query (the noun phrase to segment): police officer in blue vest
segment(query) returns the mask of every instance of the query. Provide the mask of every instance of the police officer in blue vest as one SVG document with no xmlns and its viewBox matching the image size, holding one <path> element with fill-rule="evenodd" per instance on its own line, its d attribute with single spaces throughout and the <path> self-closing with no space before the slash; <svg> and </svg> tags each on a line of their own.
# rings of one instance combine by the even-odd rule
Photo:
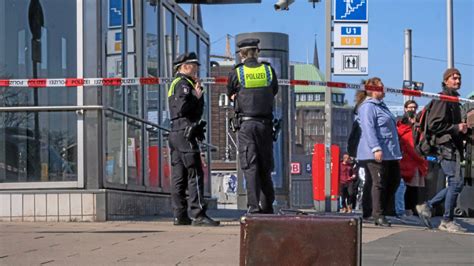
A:
<svg viewBox="0 0 474 266">
<path fill-rule="evenodd" d="M 203 180 L 204 176 L 198 143 L 198 140 L 202 141 L 204 137 L 204 128 L 205 124 L 201 119 L 204 107 L 203 89 L 197 77 L 199 63 L 196 53 L 182 54 L 174 61 L 174 67 L 177 73 L 175 78 L 170 86 L 168 93 L 168 100 L 170 113 L 171 127 L 171 131 L 169 137 L 169 144 L 171 152 L 171 164 L 172 168 L 171 187 L 171 198 L 174 215 L 174 225 L 216 226 L 220 223 L 210 218 L 206 214 L 206 203 L 204 199 L 204 184 Z M 188 191 L 189 197 L 188 202 L 186 199 L 186 190 Z M 188 215 L 188 206 L 190 210 L 191 219 Z"/>
<path fill-rule="evenodd" d="M 230 74 L 227 89 L 227 95 L 234 103 L 236 118 L 233 122 L 239 125 L 238 144 L 240 167 L 244 174 L 246 181 L 248 213 L 273 213 L 273 203 L 275 196 L 271 174 L 274 166 L 273 161 L 273 148 L 272 127 L 274 98 L 278 91 L 278 82 L 274 69 L 266 62 L 258 62 L 258 56 L 259 50 L 258 45 L 260 41 L 258 39 L 248 38 L 237 43 L 238 51 L 243 63 L 236 65 L 234 71 Z"/>
</svg>

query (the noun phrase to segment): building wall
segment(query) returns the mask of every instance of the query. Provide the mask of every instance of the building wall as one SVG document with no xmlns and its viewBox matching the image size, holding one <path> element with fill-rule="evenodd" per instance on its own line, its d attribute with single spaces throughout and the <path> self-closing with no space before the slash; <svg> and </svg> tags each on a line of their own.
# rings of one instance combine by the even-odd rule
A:
<svg viewBox="0 0 474 266">
<path fill-rule="evenodd" d="M 324 107 L 296 107 L 296 113 L 295 136 L 294 149 L 293 154 L 311 154 L 315 143 L 324 143 L 325 124 Z M 351 129 L 354 116 L 353 115 L 351 107 L 333 107 L 332 116 L 332 143 L 338 145 L 343 153 L 347 150 L 347 140 Z"/>
<path fill-rule="evenodd" d="M 229 154 L 228 161 L 236 161 L 236 148 L 230 138 L 236 141 L 236 134 L 229 129 L 226 129 L 226 111 L 227 113 L 227 120 L 234 116 L 234 112 L 233 107 L 220 106 L 219 101 L 221 95 L 227 93 L 226 85 L 216 84 L 211 86 L 210 85 L 211 100 L 210 104 L 212 129 L 210 129 L 211 133 L 211 140 L 212 144 L 218 147 L 218 151 L 212 152 L 211 157 L 212 161 L 226 161 L 226 134 L 229 132 L 230 136 L 228 140 L 229 144 Z M 227 77 L 228 75 L 233 69 L 233 65 L 225 65 L 221 66 L 216 66 L 211 68 L 211 77 Z"/>
</svg>

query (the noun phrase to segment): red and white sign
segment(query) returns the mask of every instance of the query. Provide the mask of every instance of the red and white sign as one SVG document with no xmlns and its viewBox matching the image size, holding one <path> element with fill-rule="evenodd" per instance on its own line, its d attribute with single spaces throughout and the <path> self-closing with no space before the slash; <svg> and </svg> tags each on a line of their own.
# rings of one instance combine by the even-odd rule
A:
<svg viewBox="0 0 474 266">
<path fill-rule="evenodd" d="M 291 163 L 291 174 L 301 174 L 301 164 L 297 162 L 293 163 Z"/>
</svg>

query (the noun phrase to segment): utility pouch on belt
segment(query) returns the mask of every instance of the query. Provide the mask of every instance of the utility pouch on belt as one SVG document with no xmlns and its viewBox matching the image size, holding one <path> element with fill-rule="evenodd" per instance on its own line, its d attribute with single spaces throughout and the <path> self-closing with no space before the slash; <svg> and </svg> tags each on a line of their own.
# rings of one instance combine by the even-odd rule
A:
<svg viewBox="0 0 474 266">
<path fill-rule="evenodd" d="M 272 135 L 273 141 L 277 141 L 279 133 L 280 133 L 281 129 L 281 125 L 282 119 L 274 119 L 272 125 L 273 125 L 272 130 Z"/>
<path fill-rule="evenodd" d="M 230 119 L 229 124 L 230 129 L 235 133 L 236 132 L 240 129 L 241 125 L 241 120 L 239 115 L 237 114 L 232 118 Z"/>
<path fill-rule="evenodd" d="M 194 123 L 193 123 L 189 126 L 185 128 L 184 133 L 184 137 L 189 141 L 196 139 L 199 141 L 203 141 L 205 138 L 205 134 L 206 130 L 205 127 L 207 124 L 207 122 L 203 120 L 198 121 L 200 122 Z"/>
</svg>

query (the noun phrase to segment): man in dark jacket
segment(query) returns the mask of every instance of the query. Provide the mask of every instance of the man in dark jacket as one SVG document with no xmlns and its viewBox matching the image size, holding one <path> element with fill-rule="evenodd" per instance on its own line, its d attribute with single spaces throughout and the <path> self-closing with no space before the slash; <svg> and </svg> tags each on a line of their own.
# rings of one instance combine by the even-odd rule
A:
<svg viewBox="0 0 474 266">
<path fill-rule="evenodd" d="M 204 107 L 203 90 L 197 77 L 197 73 L 199 65 L 198 59 L 196 53 L 182 54 L 174 61 L 174 67 L 177 73 L 175 78 L 170 86 L 168 93 L 168 97 L 171 125 L 171 131 L 169 137 L 169 142 L 171 153 L 172 176 L 171 179 L 171 198 L 174 215 L 174 225 L 218 226 L 219 222 L 209 218 L 206 214 L 206 204 L 204 198 L 204 180 L 203 182 L 204 175 L 201 162 L 200 151 L 196 140 L 202 140 L 204 133 L 200 122 L 203 112 Z M 188 204 L 186 200 L 186 191 L 188 189 L 190 213 L 192 220 L 188 217 Z"/>
<path fill-rule="evenodd" d="M 228 91 L 227 95 L 234 102 L 235 111 L 239 118 L 237 123 L 241 123 L 238 135 L 239 156 L 240 166 L 246 179 L 248 213 L 273 213 L 274 190 L 271 175 L 273 168 L 273 154 L 272 127 L 274 97 L 278 91 L 278 83 L 274 69 L 267 62 L 258 62 L 258 39 L 244 39 L 237 44 L 243 63 L 238 64 L 230 75 L 227 87 Z"/>
<path fill-rule="evenodd" d="M 438 228 L 441 230 L 451 232 L 460 232 L 466 230 L 454 222 L 454 210 L 456 206 L 457 198 L 463 187 L 463 180 L 460 163 L 464 158 L 463 140 L 467 137 L 468 128 L 467 124 L 462 121 L 461 107 L 459 103 L 437 100 L 432 103 L 431 110 L 427 116 L 428 132 L 434 136 L 438 149 L 439 162 L 447 182 L 447 187 L 439 192 L 430 200 L 425 203 L 416 206 L 417 211 L 421 219 L 426 226 L 431 228 L 431 210 L 433 205 L 444 201 L 445 210 L 442 221 Z M 446 70 L 443 76 L 443 90 L 440 94 L 458 97 L 460 93 L 456 92 L 461 88 L 461 74 L 456 68 L 451 68 Z"/>
</svg>

